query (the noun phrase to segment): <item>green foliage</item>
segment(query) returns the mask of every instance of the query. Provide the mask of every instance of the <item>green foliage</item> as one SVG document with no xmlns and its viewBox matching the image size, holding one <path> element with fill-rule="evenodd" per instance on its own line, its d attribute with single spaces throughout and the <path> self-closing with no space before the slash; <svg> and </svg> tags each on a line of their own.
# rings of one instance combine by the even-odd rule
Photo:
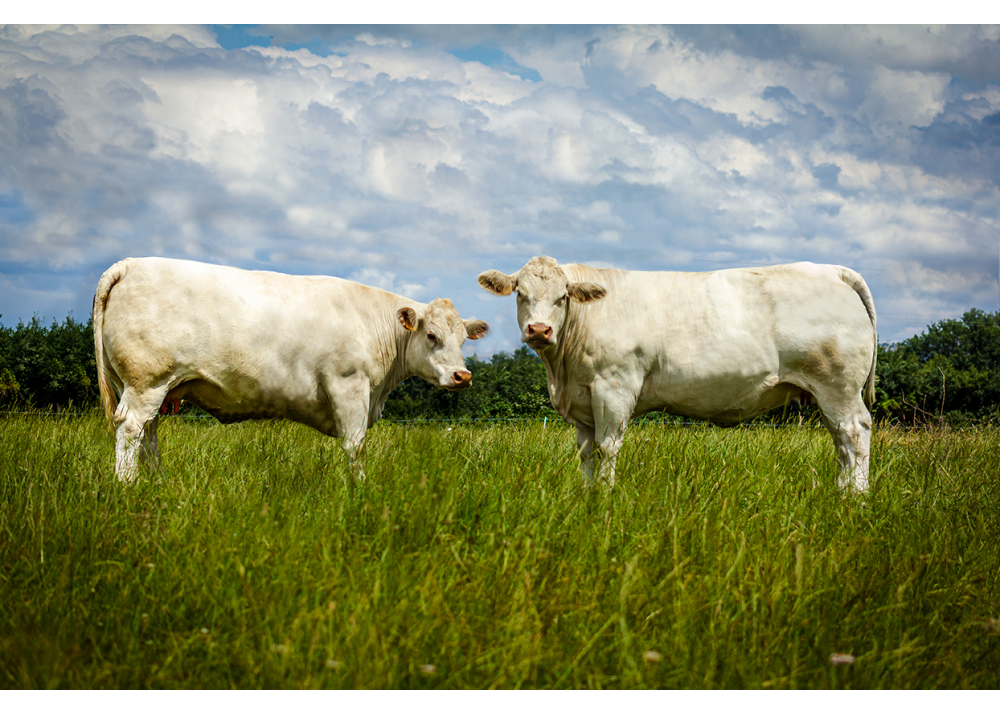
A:
<svg viewBox="0 0 1000 715">
<path fill-rule="evenodd" d="M 20 321 L 15 328 L 0 327 L 0 405 L 9 405 L 15 402 L 42 407 L 50 406 L 60 408 L 73 404 L 80 406 L 94 404 L 98 398 L 92 322 L 79 323 L 69 315 L 61 325 L 54 321 L 46 329 L 36 315 L 27 325 Z"/>
<path fill-rule="evenodd" d="M 521 347 L 512 354 L 496 353 L 487 361 L 474 356 L 467 358 L 466 363 L 473 376 L 472 388 L 458 392 L 443 391 L 418 378 L 411 378 L 395 389 L 387 401 L 383 415 L 387 419 L 486 419 L 559 417 L 549 402 L 545 369 L 539 358 L 526 347 Z"/>
<path fill-rule="evenodd" d="M 351 479 L 337 442 L 287 421 L 224 426 L 204 420 L 163 417 L 160 430 L 163 471 L 124 487 L 113 478 L 113 435 L 97 413 L 80 419 L 0 418 L 0 679 L 1 688 L 694 688 L 939 689 L 1000 687 L 1000 503 L 998 431 L 876 430 L 873 435 L 873 488 L 862 498 L 837 492 L 834 452 L 825 429 L 633 427 L 625 440 L 614 492 L 582 487 L 571 428 L 560 423 L 442 428 L 380 424 L 370 432 L 365 481 Z M 832 665 L 833 654 L 851 654 L 854 665 Z"/>
<path fill-rule="evenodd" d="M 972 308 L 959 320 L 946 320 L 933 324 L 923 333 L 893 345 L 880 346 L 877 370 L 877 417 L 899 420 L 907 424 L 943 421 L 953 425 L 996 419 L 1000 414 L 1000 313 L 988 313 Z"/>
<path fill-rule="evenodd" d="M 4 367 L 0 372 L 0 405 L 8 405 L 18 402 L 21 396 L 21 388 L 14 375 L 9 367 Z"/>
<path fill-rule="evenodd" d="M 957 426 L 1000 419 L 1000 314 L 971 309 L 959 320 L 944 320 L 929 326 L 925 332 L 899 343 L 878 346 L 876 419 L 910 424 L 945 423 Z M 91 320 L 81 324 L 70 317 L 45 327 L 36 316 L 27 324 L 20 322 L 13 328 L 0 326 L 0 407 L 21 404 L 43 407 L 89 406 L 97 403 L 98 395 Z M 473 374 L 473 387 L 457 393 L 442 391 L 417 378 L 410 378 L 390 394 L 382 418 L 398 420 L 443 419 L 490 419 L 558 417 L 549 401 L 544 367 L 536 355 L 525 346 L 511 354 L 499 353 L 488 359 L 468 358 L 466 363 Z M 817 420 L 815 407 L 792 403 L 754 422 L 800 423 Z M 184 413 L 197 412 L 191 405 L 182 406 Z M 646 419 L 673 419 L 659 413 Z"/>
</svg>

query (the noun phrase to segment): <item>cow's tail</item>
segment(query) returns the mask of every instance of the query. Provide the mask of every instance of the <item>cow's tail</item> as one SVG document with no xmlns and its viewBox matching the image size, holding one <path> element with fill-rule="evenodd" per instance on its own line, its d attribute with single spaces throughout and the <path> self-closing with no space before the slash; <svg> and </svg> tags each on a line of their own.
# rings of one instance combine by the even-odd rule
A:
<svg viewBox="0 0 1000 715">
<path fill-rule="evenodd" d="M 851 269 L 839 266 L 840 278 L 856 292 L 862 301 L 870 319 L 874 340 L 874 346 L 869 373 L 863 393 L 863 397 L 866 407 L 870 410 L 875 402 L 875 382 L 878 345 L 876 323 L 876 313 L 872 295 L 866 283 L 860 274 Z"/>
<path fill-rule="evenodd" d="M 105 415 L 111 425 L 114 426 L 114 415 L 117 408 L 118 399 L 111 381 L 112 366 L 106 358 L 104 349 L 103 332 L 104 314 L 111 289 L 126 275 L 129 259 L 116 263 L 103 273 L 99 281 L 94 298 L 92 320 L 93 324 L 95 347 L 95 356 L 100 396 Z"/>
</svg>

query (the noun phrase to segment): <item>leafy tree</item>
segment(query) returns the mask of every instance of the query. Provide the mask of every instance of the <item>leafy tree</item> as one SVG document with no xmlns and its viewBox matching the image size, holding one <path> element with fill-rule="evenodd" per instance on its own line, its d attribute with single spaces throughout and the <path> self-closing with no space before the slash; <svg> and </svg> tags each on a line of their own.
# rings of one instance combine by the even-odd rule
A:
<svg viewBox="0 0 1000 715">
<path fill-rule="evenodd" d="M 69 315 L 62 324 L 54 321 L 47 329 L 35 315 L 27 325 L 20 320 L 16 328 L 0 327 L 0 398 L 5 404 L 17 400 L 39 407 L 63 408 L 70 404 L 85 405 L 94 403 L 98 396 L 91 320 L 80 324 Z"/>
<path fill-rule="evenodd" d="M 443 391 L 418 378 L 411 378 L 398 387 L 388 398 L 383 415 L 386 419 L 459 419 L 559 417 L 549 403 L 545 369 L 539 358 L 526 347 L 522 346 L 512 354 L 496 353 L 488 360 L 482 360 L 474 355 L 465 361 L 473 376 L 473 386 L 458 393 Z"/>
<path fill-rule="evenodd" d="M 0 373 L 0 405 L 12 404 L 18 402 L 21 398 L 21 388 L 10 368 L 4 367 Z"/>
<path fill-rule="evenodd" d="M 996 419 L 1000 414 L 1000 313 L 987 313 L 973 308 L 958 319 L 943 320 L 930 326 L 921 334 L 895 344 L 880 346 L 877 374 L 878 409 L 875 416 L 911 423 L 946 422 L 953 424 L 962 424 L 975 420 Z"/>
<path fill-rule="evenodd" d="M 932 423 L 965 424 L 975 421 L 1000 420 L 1000 314 L 971 309 L 959 319 L 939 321 L 915 337 L 893 344 L 879 345 L 875 417 L 910 424 Z M 81 324 L 69 316 L 61 323 L 54 321 L 45 327 L 37 316 L 14 327 L 0 327 L 0 405 L 20 404 L 59 408 L 97 404 L 98 396 L 91 320 Z M 559 417 L 549 402 L 544 366 L 536 355 L 524 346 L 510 354 L 498 353 L 486 360 L 474 355 L 466 361 L 473 374 L 473 387 L 457 393 L 442 391 L 417 378 L 408 379 L 390 395 L 382 417 L 389 419 L 486 419 Z M 814 416 L 815 407 L 792 403 L 759 419 L 797 422 Z M 184 412 L 195 410 L 185 404 Z M 649 415 L 656 420 L 664 415 Z"/>
</svg>

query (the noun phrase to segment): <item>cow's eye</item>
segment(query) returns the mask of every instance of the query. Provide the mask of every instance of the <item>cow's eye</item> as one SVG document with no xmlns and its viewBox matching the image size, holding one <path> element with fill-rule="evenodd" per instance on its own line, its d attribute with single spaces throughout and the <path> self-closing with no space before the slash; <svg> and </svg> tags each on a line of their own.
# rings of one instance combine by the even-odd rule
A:
<svg viewBox="0 0 1000 715">
<path fill-rule="evenodd" d="M 437 338 L 433 332 L 429 332 L 427 335 L 428 339 L 432 342 L 435 343 L 437 342 Z"/>
<path fill-rule="evenodd" d="M 564 295 L 558 299 L 556 303 L 556 304 L 560 306 L 564 304 L 566 301 L 568 297 L 568 295 Z"/>
</svg>

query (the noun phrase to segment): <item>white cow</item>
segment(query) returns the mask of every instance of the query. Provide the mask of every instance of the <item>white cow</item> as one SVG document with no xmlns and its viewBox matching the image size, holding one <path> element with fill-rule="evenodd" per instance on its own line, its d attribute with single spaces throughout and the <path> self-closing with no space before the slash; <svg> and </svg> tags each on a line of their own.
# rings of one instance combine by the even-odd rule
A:
<svg viewBox="0 0 1000 715">
<path fill-rule="evenodd" d="M 488 324 L 478 320 L 462 320 L 450 300 L 438 298 L 427 305 L 375 288 L 334 277 L 288 275 L 161 258 L 129 258 L 112 265 L 100 279 L 94 299 L 93 322 L 100 393 L 106 414 L 116 427 L 116 473 L 123 482 L 135 479 L 138 460 L 156 467 L 158 413 L 175 410 L 181 398 L 195 404 L 225 423 L 257 418 L 287 418 L 341 439 L 350 463 L 357 468 L 367 429 L 378 420 L 390 391 L 413 374 L 449 391 L 467 388 L 472 382 L 460 349 L 466 338 L 477 339 L 488 333 Z"/>
<path fill-rule="evenodd" d="M 589 484 L 594 478 L 595 452 L 600 458 L 599 476 L 610 487 L 614 484 L 615 463 L 629 419 L 656 409 L 726 425 L 752 418 L 794 398 L 815 399 L 834 442 L 840 469 L 839 485 L 864 491 L 868 486 L 871 416 L 867 408 L 873 403 L 877 344 L 875 311 L 871 293 L 859 273 L 841 266 L 806 263 L 702 272 L 636 272 L 558 263 L 550 257 L 536 257 L 511 276 L 492 269 L 477 277 L 481 287 L 501 297 L 516 291 L 521 340 L 537 351 L 547 370 L 549 395 L 556 410 L 576 428 L 583 472 Z"/>
</svg>

